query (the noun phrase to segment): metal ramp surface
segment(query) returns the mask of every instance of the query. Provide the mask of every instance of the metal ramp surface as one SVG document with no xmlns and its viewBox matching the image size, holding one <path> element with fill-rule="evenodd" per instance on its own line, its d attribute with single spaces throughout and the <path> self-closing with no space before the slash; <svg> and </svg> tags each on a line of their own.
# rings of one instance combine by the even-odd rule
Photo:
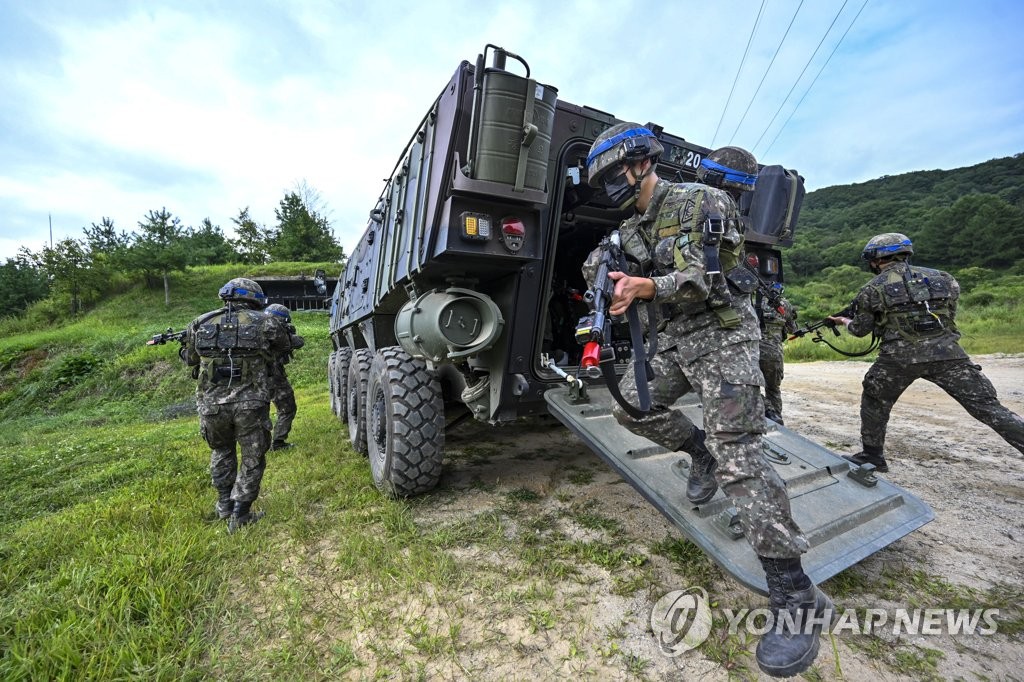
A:
<svg viewBox="0 0 1024 682">
<path fill-rule="evenodd" d="M 934 513 L 922 500 L 879 476 L 869 474 L 834 453 L 787 428 L 769 421 L 763 444 L 765 455 L 785 481 L 794 517 L 812 546 L 803 557 L 804 570 L 818 584 L 934 519 Z M 690 457 L 671 452 L 621 427 L 611 414 L 612 397 L 604 387 L 587 386 L 587 401 L 578 403 L 565 387 L 549 389 L 545 394 L 551 413 L 561 420 L 726 572 L 754 591 L 767 595 L 763 570 L 739 527 L 735 508 L 720 489 L 710 502 L 696 507 L 684 497 Z M 695 424 L 702 425 L 702 409 L 689 395 L 671 408 L 684 412 Z"/>
</svg>

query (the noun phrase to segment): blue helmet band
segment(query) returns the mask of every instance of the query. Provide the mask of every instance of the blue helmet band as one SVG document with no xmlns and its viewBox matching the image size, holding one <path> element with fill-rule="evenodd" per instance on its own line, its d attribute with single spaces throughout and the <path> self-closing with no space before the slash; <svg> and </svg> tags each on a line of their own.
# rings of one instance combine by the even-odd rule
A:
<svg viewBox="0 0 1024 682">
<path fill-rule="evenodd" d="M 716 171 L 722 174 L 724 180 L 744 185 L 754 186 L 757 178 L 756 174 L 749 174 L 738 171 L 705 158 L 701 160 L 701 166 L 707 170 Z"/>
<path fill-rule="evenodd" d="M 601 154 L 607 151 L 627 139 L 638 137 L 646 137 L 655 138 L 656 136 L 647 128 L 641 127 L 627 130 L 620 133 L 606 140 L 599 145 L 589 154 L 586 162 L 588 167 Z"/>
<path fill-rule="evenodd" d="M 241 288 L 232 287 L 229 285 L 225 285 L 219 292 L 219 297 L 225 299 L 228 297 L 244 297 L 249 296 L 259 301 L 265 300 L 266 296 L 262 293 Z"/>
<path fill-rule="evenodd" d="M 889 253 L 902 252 L 907 253 L 907 249 L 913 249 L 911 239 L 906 239 L 902 241 L 894 244 L 879 246 L 870 246 L 866 248 L 862 254 L 863 260 L 872 260 L 885 257 Z"/>
</svg>

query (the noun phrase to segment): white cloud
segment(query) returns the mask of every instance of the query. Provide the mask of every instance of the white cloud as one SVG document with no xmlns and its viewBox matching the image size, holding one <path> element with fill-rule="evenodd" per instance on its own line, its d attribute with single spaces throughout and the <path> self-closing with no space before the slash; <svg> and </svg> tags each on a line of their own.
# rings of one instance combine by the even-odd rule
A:
<svg viewBox="0 0 1024 682">
<path fill-rule="evenodd" d="M 350 252 L 398 156 L 428 107 L 462 59 L 472 61 L 487 42 L 498 44 L 524 56 L 536 79 L 558 87 L 560 98 L 642 122 L 651 121 L 696 142 L 710 146 L 760 3 L 610 1 L 469 3 L 343 3 L 323 2 L 226 4 L 152 2 L 140 7 L 76 5 L 77 14 L 6 4 L 0 12 L 31 14 L 55 44 L 26 63 L 13 39 L 0 54 L 0 97 L 15 110 L 31 112 L 21 124 L 0 129 L 0 148 L 14 151 L 0 171 L 0 257 L 13 255 L 19 243 L 44 236 L 52 212 L 56 237 L 81 236 L 81 228 L 108 215 L 120 229 L 133 229 L 149 210 L 165 207 L 192 226 L 206 217 L 230 231 L 232 216 L 247 205 L 256 221 L 273 225 L 275 206 L 302 179 L 322 194 L 339 238 Z M 990 1 L 969 5 L 952 2 L 870 3 L 764 160 L 800 169 L 811 188 L 919 169 L 950 168 L 1022 151 L 1024 147 L 1024 60 L 1014 36 L 1022 13 L 1015 3 Z M 832 0 L 804 4 L 734 143 L 753 146 L 843 3 Z M 769 3 L 719 133 L 719 145 L 730 138 L 799 3 Z M 774 137 L 862 3 L 851 0 L 760 147 Z"/>
</svg>

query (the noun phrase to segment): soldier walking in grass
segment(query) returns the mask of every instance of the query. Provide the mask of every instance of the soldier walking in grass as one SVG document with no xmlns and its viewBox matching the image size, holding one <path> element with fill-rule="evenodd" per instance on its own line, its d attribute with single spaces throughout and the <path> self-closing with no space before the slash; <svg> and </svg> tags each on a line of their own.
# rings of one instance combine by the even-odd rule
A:
<svg viewBox="0 0 1024 682">
<path fill-rule="evenodd" d="M 202 435 L 211 449 L 211 481 L 218 494 L 212 519 L 228 519 L 228 533 L 259 520 L 264 512 L 255 512 L 250 508 L 258 496 L 266 462 L 266 453 L 270 444 L 271 424 L 269 415 L 271 366 L 290 349 L 288 332 L 278 317 L 265 313 L 266 298 L 258 284 L 249 279 L 234 278 L 220 289 L 219 295 L 226 305 L 199 317 L 189 324 L 180 354 L 182 360 L 193 369 L 193 378 L 198 380 L 196 396 Z M 240 463 L 236 446 L 241 450 Z"/>
<path fill-rule="evenodd" d="M 285 365 L 290 362 L 292 351 L 304 347 L 304 338 L 298 335 L 296 329 L 292 323 L 289 309 L 281 304 L 272 304 L 267 306 L 266 311 L 282 320 L 289 335 L 290 349 L 287 353 L 280 355 L 277 360 L 271 367 L 270 381 L 271 385 L 271 399 L 276 411 L 276 416 L 270 449 L 279 450 L 293 447 L 287 440 L 297 409 L 293 388 L 288 380 Z"/>
<path fill-rule="evenodd" d="M 879 356 L 864 377 L 861 404 L 861 424 L 862 452 L 845 457 L 857 465 L 872 464 L 880 473 L 889 471 L 884 453 L 884 443 L 891 410 L 904 391 L 917 379 L 923 378 L 936 384 L 963 406 L 971 416 L 991 427 L 1013 447 L 1024 454 L 1024 420 L 999 402 L 995 388 L 958 343 L 960 335 L 955 322 L 960 285 L 949 273 L 912 265 L 909 260 L 914 251 L 911 240 L 901 233 L 884 233 L 871 238 L 862 251 L 862 258 L 876 276 L 860 290 L 853 305 L 854 317 L 834 316 L 828 319 L 845 326 L 852 335 L 862 337 L 871 333 L 880 340 Z"/>
<path fill-rule="evenodd" d="M 772 628 L 757 644 L 756 658 L 759 668 L 771 676 L 791 676 L 808 669 L 817 656 L 821 626 L 802 627 L 810 618 L 823 619 L 833 605 L 803 571 L 800 557 L 810 546 L 792 517 L 784 483 L 763 455 L 761 438 L 765 430 L 764 407 L 760 391 L 764 381 L 758 366 L 759 328 L 750 297 L 757 283 L 741 262 L 744 241 L 737 201 L 741 192 L 753 190 L 758 167 L 752 153 L 730 146 L 708 154 L 697 175 L 704 183 L 673 184 L 659 178 L 655 169 L 664 147 L 651 131 L 632 122 L 606 129 L 593 143 L 587 160 L 588 184 L 604 191 L 612 205 L 635 212 L 619 226 L 622 248 L 638 265 L 633 273 L 610 272 L 616 283 L 609 314 L 623 315 L 638 298 L 659 304 L 668 320 L 658 339 L 658 351 L 651 360 L 654 376 L 649 385 L 653 409 L 638 419 L 616 404 L 613 416 L 628 429 L 674 451 L 687 451 L 692 461 L 686 496 L 696 505 L 710 501 L 719 484 L 740 510 L 744 533 L 764 567 L 775 623 L 789 626 Z M 696 390 L 703 403 L 705 432 L 690 422 L 680 411 L 668 409 L 679 397 Z M 635 366 L 625 373 L 619 390 L 634 405 L 637 398 L 635 372 L 645 370 Z M 593 283 L 600 255 L 595 251 L 584 264 L 584 276 Z"/>
</svg>

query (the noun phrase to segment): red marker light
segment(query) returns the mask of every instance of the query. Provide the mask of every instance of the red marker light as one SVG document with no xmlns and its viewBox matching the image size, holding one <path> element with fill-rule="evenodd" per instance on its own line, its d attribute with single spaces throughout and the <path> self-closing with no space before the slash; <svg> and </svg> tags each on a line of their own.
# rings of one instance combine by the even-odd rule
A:
<svg viewBox="0 0 1024 682">
<path fill-rule="evenodd" d="M 512 216 L 501 219 L 501 232 L 503 242 L 508 251 L 514 254 L 519 252 L 522 248 L 525 240 L 526 230 L 522 221 L 516 217 Z"/>
</svg>

